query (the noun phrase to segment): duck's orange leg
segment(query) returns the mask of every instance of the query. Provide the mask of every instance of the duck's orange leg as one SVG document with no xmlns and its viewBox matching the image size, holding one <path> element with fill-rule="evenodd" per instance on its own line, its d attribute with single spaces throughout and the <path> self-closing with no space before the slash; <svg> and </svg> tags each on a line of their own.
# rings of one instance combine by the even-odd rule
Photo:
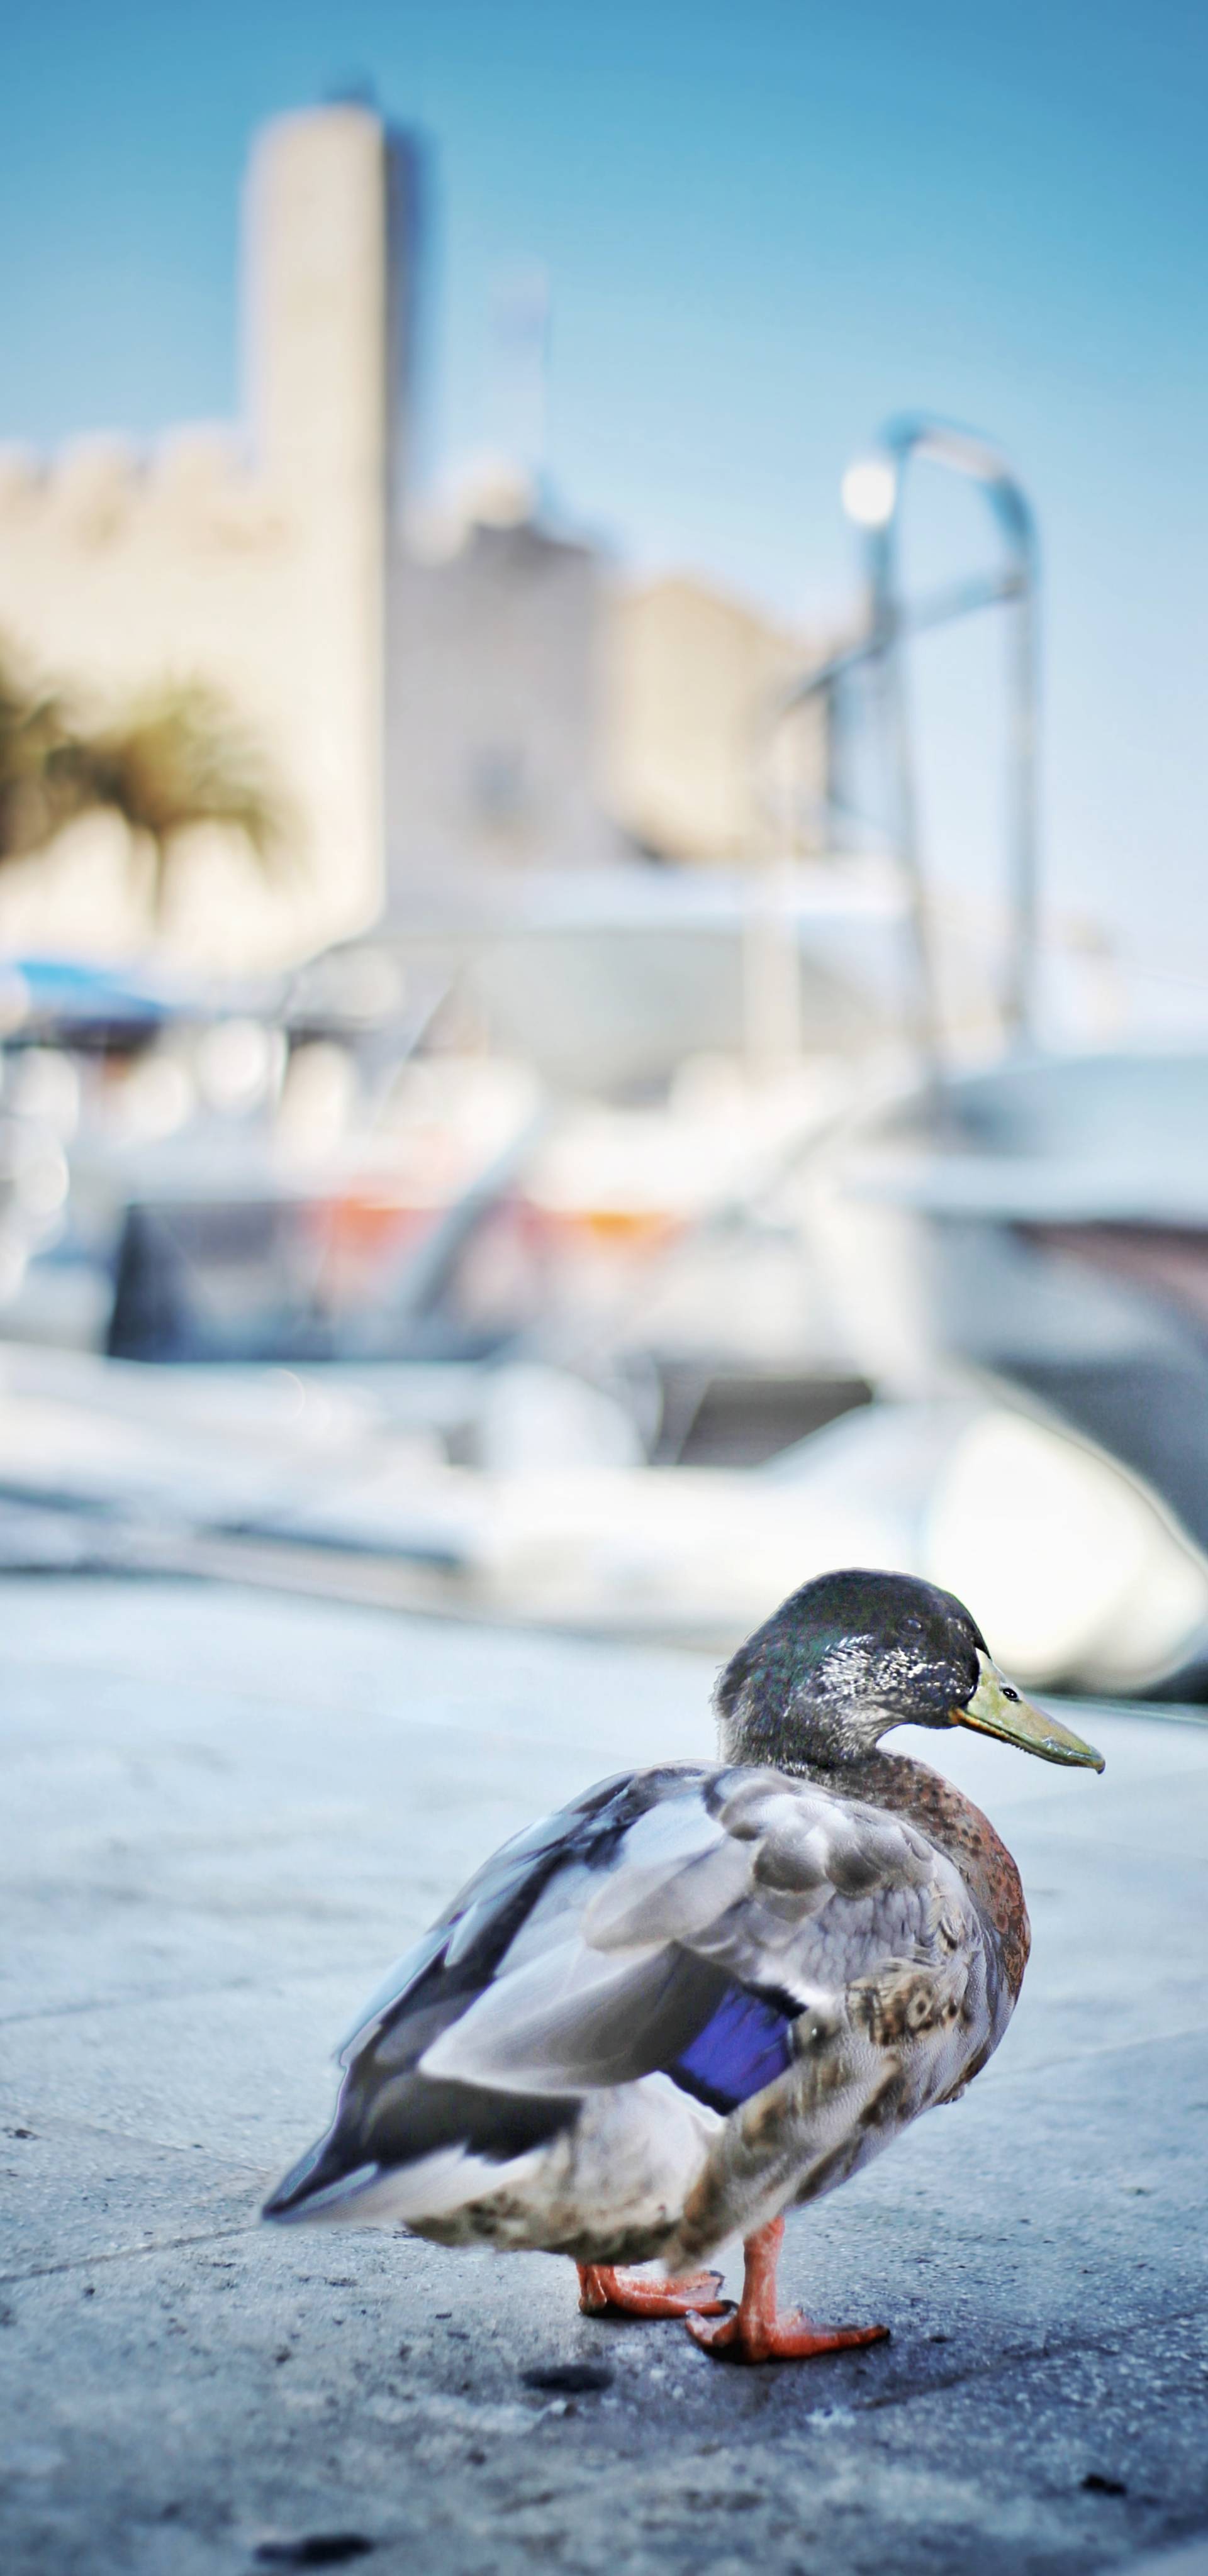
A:
<svg viewBox="0 0 1208 2576">
<path fill-rule="evenodd" d="M 580 2287 L 579 2307 L 584 2314 L 622 2314 L 645 2318 L 657 2318 L 725 2315 L 730 2304 L 719 2297 L 723 2275 L 709 2270 L 684 2279 L 667 2280 L 630 2269 L 611 2266 L 579 2264 L 577 2268 Z"/>
<path fill-rule="evenodd" d="M 775 2219 L 746 2240 L 744 2289 L 738 2309 L 717 2320 L 694 2314 L 687 2318 L 687 2330 L 700 2345 L 719 2357 L 746 2363 L 815 2356 L 884 2339 L 890 2330 L 883 2325 L 827 2327 L 814 2325 L 797 2311 L 778 2315 L 776 2301 L 776 2272 L 784 2231 L 784 2218 Z"/>
</svg>

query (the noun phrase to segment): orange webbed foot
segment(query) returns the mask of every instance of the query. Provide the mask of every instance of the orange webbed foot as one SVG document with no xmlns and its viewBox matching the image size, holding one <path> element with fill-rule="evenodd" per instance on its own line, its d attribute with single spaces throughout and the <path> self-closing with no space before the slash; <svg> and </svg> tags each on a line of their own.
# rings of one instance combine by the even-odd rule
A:
<svg viewBox="0 0 1208 2576">
<path fill-rule="evenodd" d="M 815 2324 L 798 2312 L 778 2312 L 776 2300 L 776 2270 L 784 2232 L 784 2218 L 776 2218 L 747 2238 L 744 2247 L 745 2268 L 743 2294 L 737 2310 L 714 2320 L 694 2313 L 686 2319 L 688 2331 L 699 2345 L 717 2357 L 744 2363 L 810 2358 L 887 2339 L 889 2329 L 883 2325 L 826 2327 Z"/>
<path fill-rule="evenodd" d="M 798 2312 L 788 2311 L 771 2318 L 743 2321 L 739 2310 L 719 2319 L 691 2314 L 686 2320 L 687 2329 L 697 2343 L 718 2357 L 749 2364 L 775 2360 L 811 2358 L 849 2348 L 863 2346 L 888 2338 L 889 2328 L 880 2324 L 865 2327 L 847 2326 L 830 2328 L 814 2324 Z"/>
<path fill-rule="evenodd" d="M 711 2270 L 671 2281 L 623 2267 L 596 2265 L 579 2265 L 580 2311 L 591 2315 L 618 2314 L 651 2319 L 667 2318 L 722 2317 L 728 2312 L 729 2303 L 719 2297 L 723 2276 Z"/>
</svg>

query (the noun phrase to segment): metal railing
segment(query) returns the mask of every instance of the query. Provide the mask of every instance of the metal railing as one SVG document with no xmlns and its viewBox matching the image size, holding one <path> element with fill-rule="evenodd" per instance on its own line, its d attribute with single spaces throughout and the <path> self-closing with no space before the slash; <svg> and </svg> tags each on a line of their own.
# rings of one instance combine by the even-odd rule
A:
<svg viewBox="0 0 1208 2576">
<path fill-rule="evenodd" d="M 832 701 L 855 673 L 869 669 L 876 679 L 891 787 L 890 841 L 906 878 L 921 1034 L 928 1052 L 939 1059 L 939 1009 L 926 863 L 919 822 L 916 751 L 910 717 L 905 647 L 917 637 L 990 606 L 1014 609 L 1010 671 L 1008 844 L 1009 928 L 1002 1001 L 1006 1034 L 1018 1044 L 1034 1033 L 1038 910 L 1036 530 L 1028 499 L 998 449 L 978 436 L 936 420 L 908 418 L 889 424 L 873 454 L 844 479 L 849 511 L 866 533 L 869 611 L 867 629 L 854 642 L 787 684 L 767 709 L 762 748 L 769 762 L 783 728 L 809 704 Z M 924 462 L 975 482 L 984 492 L 1005 549 L 1003 563 L 910 601 L 904 594 L 901 561 L 903 502 L 910 466 Z"/>
</svg>

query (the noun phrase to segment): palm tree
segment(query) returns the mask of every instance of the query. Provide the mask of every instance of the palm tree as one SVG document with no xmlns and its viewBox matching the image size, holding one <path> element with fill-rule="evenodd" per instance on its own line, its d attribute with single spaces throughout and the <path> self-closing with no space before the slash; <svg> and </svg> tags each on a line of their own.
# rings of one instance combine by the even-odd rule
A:
<svg viewBox="0 0 1208 2576">
<path fill-rule="evenodd" d="M 218 692 L 199 682 L 166 687 L 139 700 L 124 716 L 93 732 L 80 724 L 65 694 L 27 682 L 10 657 L 0 654 L 0 863 L 44 850 L 66 824 L 89 810 L 111 809 L 126 821 L 137 858 L 150 860 L 152 911 L 161 916 L 174 857 L 183 834 L 204 824 L 219 825 L 238 833 L 261 868 L 277 867 L 282 858 L 286 811 L 258 747 Z"/>
<path fill-rule="evenodd" d="M 88 803 L 115 809 L 128 825 L 136 847 L 150 858 L 152 910 L 162 914 L 176 846 L 186 832 L 209 823 L 236 832 L 263 869 L 277 867 L 283 855 L 283 805 L 256 744 L 216 690 L 196 682 L 166 688 L 137 702 L 121 721 L 80 743 Z"/>
<path fill-rule="evenodd" d="M 44 846 L 80 807 L 76 744 L 63 698 L 57 693 L 31 687 L 7 658 L 0 656 L 0 861 L 21 856 Z"/>
</svg>

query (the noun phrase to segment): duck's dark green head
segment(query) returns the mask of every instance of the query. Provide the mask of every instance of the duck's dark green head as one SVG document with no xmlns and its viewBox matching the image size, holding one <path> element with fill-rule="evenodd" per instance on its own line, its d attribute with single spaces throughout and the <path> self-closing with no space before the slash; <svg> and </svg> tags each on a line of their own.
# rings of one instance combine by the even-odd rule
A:
<svg viewBox="0 0 1208 2576">
<path fill-rule="evenodd" d="M 1103 1769 L 1103 1757 L 1053 1718 L 1030 1705 L 995 1667 L 977 1624 L 955 1596 L 911 1576 L 852 1568 L 821 1576 L 794 1593 L 731 1659 L 718 1682 L 717 1703 L 724 1759 L 794 1770 L 845 1765 L 867 1758 L 882 1735 L 897 1725 L 968 1726 L 1052 1761 Z"/>
</svg>

